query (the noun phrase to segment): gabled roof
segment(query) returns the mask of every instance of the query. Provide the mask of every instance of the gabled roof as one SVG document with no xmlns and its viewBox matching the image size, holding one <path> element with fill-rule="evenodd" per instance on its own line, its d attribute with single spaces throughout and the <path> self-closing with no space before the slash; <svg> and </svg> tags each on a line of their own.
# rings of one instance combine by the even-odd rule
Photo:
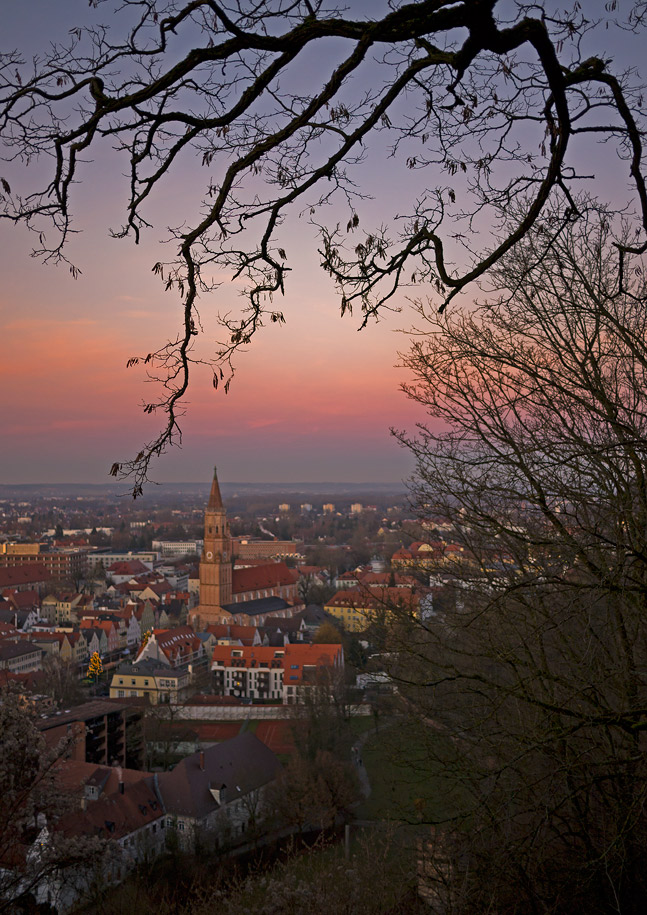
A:
<svg viewBox="0 0 647 915">
<path fill-rule="evenodd" d="M 34 563 L 26 562 L 19 565 L 10 567 L 0 567 L 0 589 L 16 587 L 28 584 L 48 581 L 51 577 L 44 564 L 35 562 Z"/>
<path fill-rule="evenodd" d="M 179 678 L 188 676 L 188 671 L 181 669 L 170 669 L 154 659 L 148 658 L 145 658 L 132 664 L 122 663 L 118 668 L 113 671 L 113 676 L 149 676 L 153 677 L 158 676 L 170 679 Z"/>
<path fill-rule="evenodd" d="M 347 607 L 362 610 L 371 610 L 386 609 L 390 606 L 413 608 L 419 605 L 420 595 L 405 587 L 375 587 L 371 588 L 350 588 L 339 591 L 326 602 L 326 607 Z"/>
<path fill-rule="evenodd" d="M 154 640 L 159 650 L 170 660 L 189 656 L 194 652 L 200 650 L 202 643 L 190 626 L 184 626 L 171 629 L 153 629 Z M 150 639 L 146 646 L 140 649 L 139 654 L 146 652 L 146 648 L 152 643 Z"/>
<path fill-rule="evenodd" d="M 236 594 L 256 590 L 266 589 L 281 586 L 294 585 L 297 581 L 299 576 L 296 570 L 291 569 L 283 562 L 278 562 L 238 569 L 234 569 L 232 573 L 232 593 Z"/>
<path fill-rule="evenodd" d="M 37 591 L 33 589 L 12 592 L 8 597 L 9 601 L 19 610 L 30 610 L 40 606 L 40 599 Z"/>
<path fill-rule="evenodd" d="M 214 635 L 217 640 L 227 639 L 240 642 L 242 644 L 253 644 L 253 641 L 258 632 L 257 626 L 252 625 L 220 624 L 210 624 L 206 626 L 206 632 Z"/>
<path fill-rule="evenodd" d="M 57 785 L 65 791 L 77 794 L 82 794 L 85 785 L 99 787 L 106 795 L 110 795 L 118 791 L 119 781 L 123 781 L 126 786 L 131 785 L 150 777 L 150 773 L 142 771 L 114 766 L 104 766 L 79 760 L 67 759 L 60 759 L 55 764 Z"/>
<path fill-rule="evenodd" d="M 337 580 L 344 581 L 358 581 L 358 575 L 356 571 L 347 571 L 337 576 Z"/>
<path fill-rule="evenodd" d="M 167 813 L 202 820 L 221 806 L 209 790 L 225 787 L 220 800 L 225 803 L 246 795 L 275 779 L 281 771 L 281 765 L 272 751 L 251 733 L 243 733 L 233 738 L 194 754 L 181 761 L 172 771 L 159 774 L 158 785 Z M 203 753 L 204 768 L 199 764 Z"/>
<path fill-rule="evenodd" d="M 274 631 L 279 630 L 283 632 L 296 632 L 304 630 L 306 627 L 304 622 L 300 616 L 282 618 L 271 618 L 266 620 L 262 627 L 265 630 L 270 630 Z"/>
<path fill-rule="evenodd" d="M 126 560 L 122 561 L 117 561 L 108 566 L 106 570 L 107 573 L 113 575 L 134 575 L 145 574 L 150 571 L 149 567 L 147 566 L 139 560 Z"/>
<path fill-rule="evenodd" d="M 163 806 L 156 795 L 153 777 L 132 783 L 126 784 L 123 793 L 117 791 L 109 796 L 89 804 L 85 810 L 69 814 L 62 818 L 58 826 L 66 835 L 89 836 L 99 836 L 110 839 L 119 839 L 131 834 L 160 818 L 164 813 Z"/>
</svg>

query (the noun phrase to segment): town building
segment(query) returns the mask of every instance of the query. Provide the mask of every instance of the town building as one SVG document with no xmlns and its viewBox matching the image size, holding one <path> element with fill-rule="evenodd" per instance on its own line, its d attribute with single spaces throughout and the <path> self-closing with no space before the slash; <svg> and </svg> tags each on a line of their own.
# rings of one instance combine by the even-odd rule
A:
<svg viewBox="0 0 647 915">
<path fill-rule="evenodd" d="M 355 587 L 342 589 L 326 602 L 324 610 L 342 623 L 345 629 L 352 632 L 363 631 L 372 623 L 388 620 L 398 613 L 413 615 L 419 615 L 420 595 L 412 589 L 400 587 Z"/>
<path fill-rule="evenodd" d="M 191 674 L 195 673 L 196 669 L 204 667 L 207 663 L 204 653 L 202 642 L 190 625 L 171 629 L 154 629 L 145 643 L 140 648 L 136 663 L 146 660 L 151 660 L 162 666 L 174 669 L 185 669 Z"/>
<path fill-rule="evenodd" d="M 86 549 L 73 548 L 61 549 L 52 549 L 40 543 L 0 542 L 0 566 L 10 568 L 18 567 L 25 564 L 38 563 L 46 568 L 46 580 L 73 581 L 83 576 L 86 569 L 88 553 Z"/>
<path fill-rule="evenodd" d="M 309 686 L 317 685 L 322 671 L 337 675 L 343 673 L 344 657 L 342 644 L 309 644 L 299 643 L 280 646 L 215 645 L 212 655 L 212 667 L 215 691 L 222 695 L 255 700 L 264 699 L 290 704 L 297 702 Z"/>
<path fill-rule="evenodd" d="M 233 553 L 237 565 L 262 561 L 269 561 L 274 562 L 288 558 L 299 560 L 303 558 L 297 547 L 296 541 L 275 540 L 260 540 L 245 538 L 233 538 Z"/>
<path fill-rule="evenodd" d="M 32 642 L 24 641 L 0 640 L 0 670 L 5 670 L 15 674 L 24 674 L 40 669 L 42 654 L 41 648 Z"/>
<path fill-rule="evenodd" d="M 72 709 L 53 713 L 38 719 L 35 724 L 42 733 L 49 748 L 58 747 L 62 738 L 68 741 L 66 756 L 72 759 L 108 766 L 117 763 L 124 765 L 126 761 L 126 736 L 127 726 L 137 727 L 140 715 L 127 715 L 130 707 L 124 704 L 119 704 L 106 699 L 95 699 Z"/>
<path fill-rule="evenodd" d="M 159 553 L 163 559 L 178 558 L 191 555 L 200 555 L 204 545 L 202 540 L 171 541 L 161 540 L 156 540 L 152 542 L 152 548 Z"/>
<path fill-rule="evenodd" d="M 197 752 L 178 763 L 171 771 L 160 773 L 157 777 L 157 787 L 167 815 L 166 828 L 175 830 L 182 848 L 192 849 L 198 836 L 210 833 L 215 843 L 224 844 L 242 835 L 262 814 L 266 787 L 281 773 L 281 765 L 274 753 L 253 734 L 246 732 L 231 739 Z"/>
<path fill-rule="evenodd" d="M 110 698 L 119 699 L 127 697 L 137 697 L 146 699 L 151 705 L 166 704 L 176 704 L 184 700 L 188 694 L 191 680 L 189 671 L 187 667 L 173 668 L 150 659 L 145 659 L 132 664 L 122 664 L 117 668 L 112 677 L 110 688 Z"/>
<path fill-rule="evenodd" d="M 20 592 L 34 589 L 41 592 L 52 577 L 42 562 L 31 561 L 26 563 L 13 566 L 0 566 L 0 593 L 4 593 L 5 589 Z"/>
</svg>

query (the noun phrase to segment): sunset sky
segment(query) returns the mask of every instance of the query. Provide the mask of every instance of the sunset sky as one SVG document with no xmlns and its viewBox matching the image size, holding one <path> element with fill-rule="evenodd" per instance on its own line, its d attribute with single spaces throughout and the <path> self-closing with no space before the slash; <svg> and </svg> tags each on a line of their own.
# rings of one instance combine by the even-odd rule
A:
<svg viewBox="0 0 647 915">
<path fill-rule="evenodd" d="M 141 368 L 125 369 L 126 359 L 158 347 L 177 332 L 177 300 L 151 273 L 152 264 L 169 256 L 153 231 L 141 246 L 109 238 L 108 228 L 121 226 L 127 190 L 122 164 L 107 149 L 99 150 L 74 196 L 79 233 L 68 252 L 83 274 L 74 281 L 66 267 L 45 266 L 29 257 L 33 239 L 24 228 L 0 223 L 0 320 L 2 344 L 3 424 L 0 482 L 103 482 L 113 461 L 130 459 L 157 431 L 156 419 L 144 415 L 138 405 L 150 395 Z M 339 319 L 339 302 L 331 283 L 318 266 L 315 231 L 294 217 L 287 221 L 282 236 L 293 271 L 282 303 L 288 325 L 266 327 L 237 361 L 238 372 L 228 395 L 213 391 L 208 376 L 197 372 L 186 405 L 183 444 L 156 463 L 152 476 L 159 481 L 200 481 L 208 478 L 215 461 L 223 481 L 316 481 L 397 482 L 410 475 L 414 462 L 389 434 L 389 427 L 412 429 L 423 413 L 398 390 L 405 374 L 396 367 L 398 350 L 407 350 L 407 338 L 396 331 L 410 326 L 404 292 L 397 303 L 406 309 L 358 333 L 357 317 Z M 65 37 L 68 29 L 93 15 L 86 0 L 14 0 L 4 12 L 2 46 L 35 49 L 46 40 Z M 185 206 L 204 184 L 204 175 L 186 171 L 155 205 L 159 228 L 195 212 Z M 219 337 L 215 314 L 236 305 L 237 289 L 226 282 L 214 298 L 201 301 L 205 351 Z M 388 219 L 397 209 L 401 187 L 382 178 L 380 198 L 368 206 L 375 220 Z M 0 173 L 13 178 L 16 167 L 1 165 Z"/>
</svg>

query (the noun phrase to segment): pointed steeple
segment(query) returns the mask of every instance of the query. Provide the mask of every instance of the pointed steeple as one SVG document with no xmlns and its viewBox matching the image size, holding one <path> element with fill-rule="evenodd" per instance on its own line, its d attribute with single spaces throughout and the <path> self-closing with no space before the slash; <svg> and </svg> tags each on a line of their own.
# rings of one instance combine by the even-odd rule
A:
<svg viewBox="0 0 647 915">
<path fill-rule="evenodd" d="M 217 474 L 217 467 L 214 467 L 214 473 L 207 510 L 209 512 L 221 511 L 225 509 L 222 501 Z"/>
</svg>

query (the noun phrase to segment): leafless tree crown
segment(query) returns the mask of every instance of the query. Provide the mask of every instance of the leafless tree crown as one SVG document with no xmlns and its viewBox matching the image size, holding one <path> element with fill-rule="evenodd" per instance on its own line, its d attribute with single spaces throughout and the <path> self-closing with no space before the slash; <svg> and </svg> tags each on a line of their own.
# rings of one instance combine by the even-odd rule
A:
<svg viewBox="0 0 647 915">
<path fill-rule="evenodd" d="M 555 238 L 550 211 L 538 220 L 535 230 L 503 257 L 491 275 L 495 287 L 478 309 L 441 315 L 419 306 L 424 325 L 405 358 L 416 379 L 408 390 L 432 417 L 408 443 L 417 456 L 416 499 L 422 518 L 440 517 L 451 522 L 455 558 L 440 557 L 427 573 L 440 591 L 431 615 L 407 628 L 398 661 L 403 690 L 421 720 L 430 755 L 454 799 L 454 820 L 440 834 L 427 877 L 452 911 L 637 913 L 644 909 L 647 891 L 639 861 L 646 834 L 647 650 L 644 627 L 647 574 L 647 321 L 644 259 L 636 257 L 623 280 L 610 229 L 610 215 L 578 201 L 579 216 Z M 447 841 L 445 859 L 437 851 Z"/>
</svg>

